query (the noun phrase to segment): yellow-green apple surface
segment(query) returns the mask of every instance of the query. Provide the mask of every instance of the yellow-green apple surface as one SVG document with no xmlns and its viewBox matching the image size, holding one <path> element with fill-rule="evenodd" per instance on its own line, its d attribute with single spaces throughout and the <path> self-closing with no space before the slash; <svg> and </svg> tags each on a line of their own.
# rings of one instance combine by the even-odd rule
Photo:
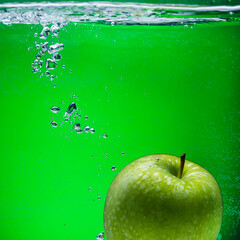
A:
<svg viewBox="0 0 240 240">
<path fill-rule="evenodd" d="M 107 240 L 204 240 L 216 240 L 221 226 L 222 216 L 222 195 L 218 184 L 213 176 L 205 169 L 199 165 L 185 159 L 185 153 L 180 158 L 175 156 L 163 154 L 151 155 L 143 157 L 127 165 L 124 169 L 120 171 L 113 181 L 108 191 L 104 211 L 104 227 Z"/>
</svg>

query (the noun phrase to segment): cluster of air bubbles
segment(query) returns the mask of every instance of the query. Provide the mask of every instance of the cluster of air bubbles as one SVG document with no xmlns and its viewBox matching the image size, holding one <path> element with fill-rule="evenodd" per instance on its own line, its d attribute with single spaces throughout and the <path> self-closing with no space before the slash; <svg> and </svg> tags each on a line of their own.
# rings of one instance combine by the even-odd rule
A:
<svg viewBox="0 0 240 240">
<path fill-rule="evenodd" d="M 54 79 L 54 75 L 50 71 L 56 69 L 57 65 L 57 63 L 62 57 L 59 52 L 65 47 L 62 43 L 57 43 L 51 44 L 47 41 L 47 37 L 48 39 L 50 35 L 53 38 L 58 37 L 60 29 L 60 25 L 54 23 L 51 27 L 45 26 L 40 33 L 41 34 L 35 33 L 34 36 L 36 37 L 40 36 L 38 37 L 42 40 L 44 40 L 44 42 L 39 43 L 35 42 L 36 46 L 36 49 L 40 50 L 36 53 L 36 58 L 32 64 L 31 63 L 33 73 L 41 72 L 42 71 L 41 67 L 45 66 L 45 76 L 49 78 L 52 82 Z M 44 59 L 43 58 L 45 54 L 49 55 Z"/>
<path fill-rule="evenodd" d="M 79 119 L 81 118 L 81 114 L 80 114 L 76 104 L 75 102 L 72 102 L 68 107 L 63 116 L 63 121 L 60 125 L 61 127 L 64 123 L 64 122 L 68 124 L 73 125 L 72 130 L 75 130 L 77 134 L 80 134 L 84 132 L 93 134 L 95 133 L 95 129 L 93 127 L 85 126 L 82 127 L 80 123 L 77 119 Z M 50 110 L 52 113 L 56 113 L 60 112 L 60 108 L 58 106 L 54 106 L 50 108 Z M 53 121 L 52 120 L 51 124 L 53 127 L 57 127 L 58 126 L 57 122 Z M 86 117 L 85 118 L 86 120 Z"/>
<path fill-rule="evenodd" d="M 104 238 L 104 232 L 102 232 L 96 236 L 96 240 L 103 240 Z"/>
</svg>

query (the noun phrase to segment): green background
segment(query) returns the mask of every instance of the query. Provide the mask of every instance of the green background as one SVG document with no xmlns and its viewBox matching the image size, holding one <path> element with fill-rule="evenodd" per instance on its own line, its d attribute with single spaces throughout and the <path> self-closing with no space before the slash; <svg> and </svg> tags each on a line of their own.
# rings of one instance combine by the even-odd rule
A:
<svg viewBox="0 0 240 240">
<path fill-rule="evenodd" d="M 112 26 L 92 24 L 68 24 L 60 31 L 59 38 L 48 37 L 46 41 L 63 43 L 62 57 L 56 69 L 50 71 L 56 78 L 51 82 L 47 76 L 40 77 L 40 73 L 32 73 L 31 65 L 38 50 L 34 45 L 45 41 L 33 36 L 42 30 L 42 26 L 17 24 L 9 26 L 0 24 L 0 95 L 1 105 L 0 132 L 1 136 L 0 153 L 0 235 L 2 240 L 15 240 L 96 239 L 96 235 L 103 231 L 103 213 L 105 197 L 112 180 L 125 165 L 138 158 L 148 154 L 165 153 L 180 156 L 184 151 L 188 159 L 202 165 L 214 175 L 219 184 L 223 194 L 224 212 L 223 222 L 219 239 L 230 240 L 239 238 L 239 169 L 239 129 L 240 45 L 240 23 L 228 22 L 227 23 L 201 24 L 186 26 Z M 71 102 L 76 102 L 81 119 L 71 117 L 68 123 L 62 121 L 64 113 Z M 71 129 L 77 121 L 83 127 L 88 125 L 96 130 L 95 134 L 87 133 L 77 134 Z M 53 105 L 61 108 L 60 112 L 55 114 L 49 110 Z M 50 123 L 54 119 L 59 127 L 53 128 Z M 118 167 L 116 171 L 111 170 L 112 166 Z M 103 134 L 107 134 L 108 138 L 103 138 Z M 50 56 L 46 54 L 42 60 Z M 43 66 L 42 73 L 47 70 Z"/>
</svg>

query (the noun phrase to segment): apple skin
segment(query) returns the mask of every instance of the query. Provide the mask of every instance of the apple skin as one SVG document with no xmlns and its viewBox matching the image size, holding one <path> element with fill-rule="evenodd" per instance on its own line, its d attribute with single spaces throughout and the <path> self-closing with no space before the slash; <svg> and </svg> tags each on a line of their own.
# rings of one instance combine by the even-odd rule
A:
<svg viewBox="0 0 240 240">
<path fill-rule="evenodd" d="M 161 154 L 142 157 L 129 164 L 119 172 L 113 181 L 108 191 L 105 203 L 104 214 L 104 227 L 106 236 L 108 240 L 191 240 L 216 240 L 221 226 L 222 216 L 222 195 L 218 184 L 213 176 L 205 169 L 199 165 L 190 161 L 186 160 L 181 179 L 177 177 L 180 165 L 180 158 L 171 155 Z"/>
</svg>

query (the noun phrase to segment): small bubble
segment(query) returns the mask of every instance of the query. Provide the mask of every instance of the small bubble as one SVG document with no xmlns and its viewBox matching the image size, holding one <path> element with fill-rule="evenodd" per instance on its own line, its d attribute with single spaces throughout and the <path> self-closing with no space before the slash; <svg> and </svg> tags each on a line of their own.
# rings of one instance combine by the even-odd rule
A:
<svg viewBox="0 0 240 240">
<path fill-rule="evenodd" d="M 42 55 L 41 56 L 41 51 L 37 53 L 36 56 L 37 59 L 40 59 Z"/>
<path fill-rule="evenodd" d="M 87 134 L 90 130 L 89 126 L 85 126 L 84 129 L 84 130 Z"/>
<path fill-rule="evenodd" d="M 37 43 L 36 48 L 39 49 L 40 47 L 39 43 L 38 45 Z"/>
<path fill-rule="evenodd" d="M 89 187 L 88 190 L 91 191 L 92 189 L 93 188 Z"/>
<path fill-rule="evenodd" d="M 31 48 L 29 46 L 27 50 L 30 51 Z"/>
<path fill-rule="evenodd" d="M 73 101 L 69 106 L 67 110 L 64 115 L 64 118 L 66 116 L 70 116 L 72 113 L 73 115 L 73 113 L 77 108 L 75 103 Z"/>
<path fill-rule="evenodd" d="M 49 54 L 52 54 L 58 52 L 64 48 L 64 45 L 59 43 L 57 43 L 52 45 L 51 45 L 48 50 Z"/>
<path fill-rule="evenodd" d="M 59 53 L 54 53 L 53 56 L 53 60 L 59 61 L 62 57 L 61 56 Z"/>
<path fill-rule="evenodd" d="M 83 131 L 84 130 L 80 129 L 76 131 L 78 135 L 79 134 L 83 132 Z"/>
<path fill-rule="evenodd" d="M 96 199 L 101 200 L 101 196 L 97 196 L 99 197 Z"/>
<path fill-rule="evenodd" d="M 114 166 L 112 166 L 111 169 L 112 171 L 116 171 L 117 168 Z"/>
<path fill-rule="evenodd" d="M 65 68 L 65 65 L 62 65 L 62 68 Z"/>
<path fill-rule="evenodd" d="M 44 27 L 40 34 L 39 33 L 39 38 L 42 39 L 46 39 L 50 33 L 50 31 L 49 27 Z"/>
<path fill-rule="evenodd" d="M 33 74 L 34 73 L 41 71 L 39 70 L 38 67 L 34 67 L 32 70 Z"/>
<path fill-rule="evenodd" d="M 34 37 L 37 37 L 38 35 L 38 33 L 34 33 Z"/>
<path fill-rule="evenodd" d="M 58 125 L 58 123 L 54 121 L 51 122 L 52 127 L 57 127 Z"/>
<path fill-rule="evenodd" d="M 64 121 L 67 122 L 68 122 L 69 118 L 65 118 Z"/>
<path fill-rule="evenodd" d="M 57 63 L 53 60 L 51 59 L 47 59 L 46 62 L 46 68 L 49 69 L 55 69 L 57 65 Z"/>
<path fill-rule="evenodd" d="M 54 37 L 58 37 L 58 36 L 60 29 L 57 25 L 52 25 L 51 28 L 53 38 Z"/>
<path fill-rule="evenodd" d="M 41 68 L 43 64 L 43 61 L 41 60 L 38 61 L 38 66 Z"/>
<path fill-rule="evenodd" d="M 50 78 L 51 81 L 55 80 L 54 79 L 54 75 L 51 75 Z"/>
<path fill-rule="evenodd" d="M 108 137 L 107 134 L 103 134 L 103 138 L 107 138 Z"/>
<path fill-rule="evenodd" d="M 60 108 L 56 106 L 54 106 L 50 108 L 50 111 L 54 113 L 58 113 L 60 110 Z"/>
<path fill-rule="evenodd" d="M 76 123 L 73 128 L 77 130 L 81 129 L 80 128 L 80 123 Z"/>
<path fill-rule="evenodd" d="M 54 86 L 53 84 L 53 88 L 56 88 L 56 83 Z"/>
<path fill-rule="evenodd" d="M 111 25 L 114 26 L 115 24 L 115 22 L 111 22 Z"/>
<path fill-rule="evenodd" d="M 159 158 L 157 158 L 154 160 L 159 161 Z"/>
<path fill-rule="evenodd" d="M 36 60 L 38 59 L 34 60 L 34 64 L 37 65 L 38 64 L 38 60 Z"/>
<path fill-rule="evenodd" d="M 94 128 L 90 128 L 90 131 L 92 134 L 95 133 L 95 129 Z"/>
<path fill-rule="evenodd" d="M 72 72 L 71 68 L 69 72 L 71 73 Z"/>
<path fill-rule="evenodd" d="M 101 233 L 96 236 L 96 240 L 103 240 L 104 238 L 104 233 L 103 232 Z"/>
<path fill-rule="evenodd" d="M 46 76 L 50 76 L 50 72 L 48 71 L 46 71 L 45 74 Z"/>
<path fill-rule="evenodd" d="M 85 120 L 89 119 L 88 118 L 88 116 L 85 116 Z"/>
<path fill-rule="evenodd" d="M 41 46 L 43 54 L 46 52 L 47 52 L 48 46 L 48 42 L 46 42 L 41 45 Z"/>
</svg>

